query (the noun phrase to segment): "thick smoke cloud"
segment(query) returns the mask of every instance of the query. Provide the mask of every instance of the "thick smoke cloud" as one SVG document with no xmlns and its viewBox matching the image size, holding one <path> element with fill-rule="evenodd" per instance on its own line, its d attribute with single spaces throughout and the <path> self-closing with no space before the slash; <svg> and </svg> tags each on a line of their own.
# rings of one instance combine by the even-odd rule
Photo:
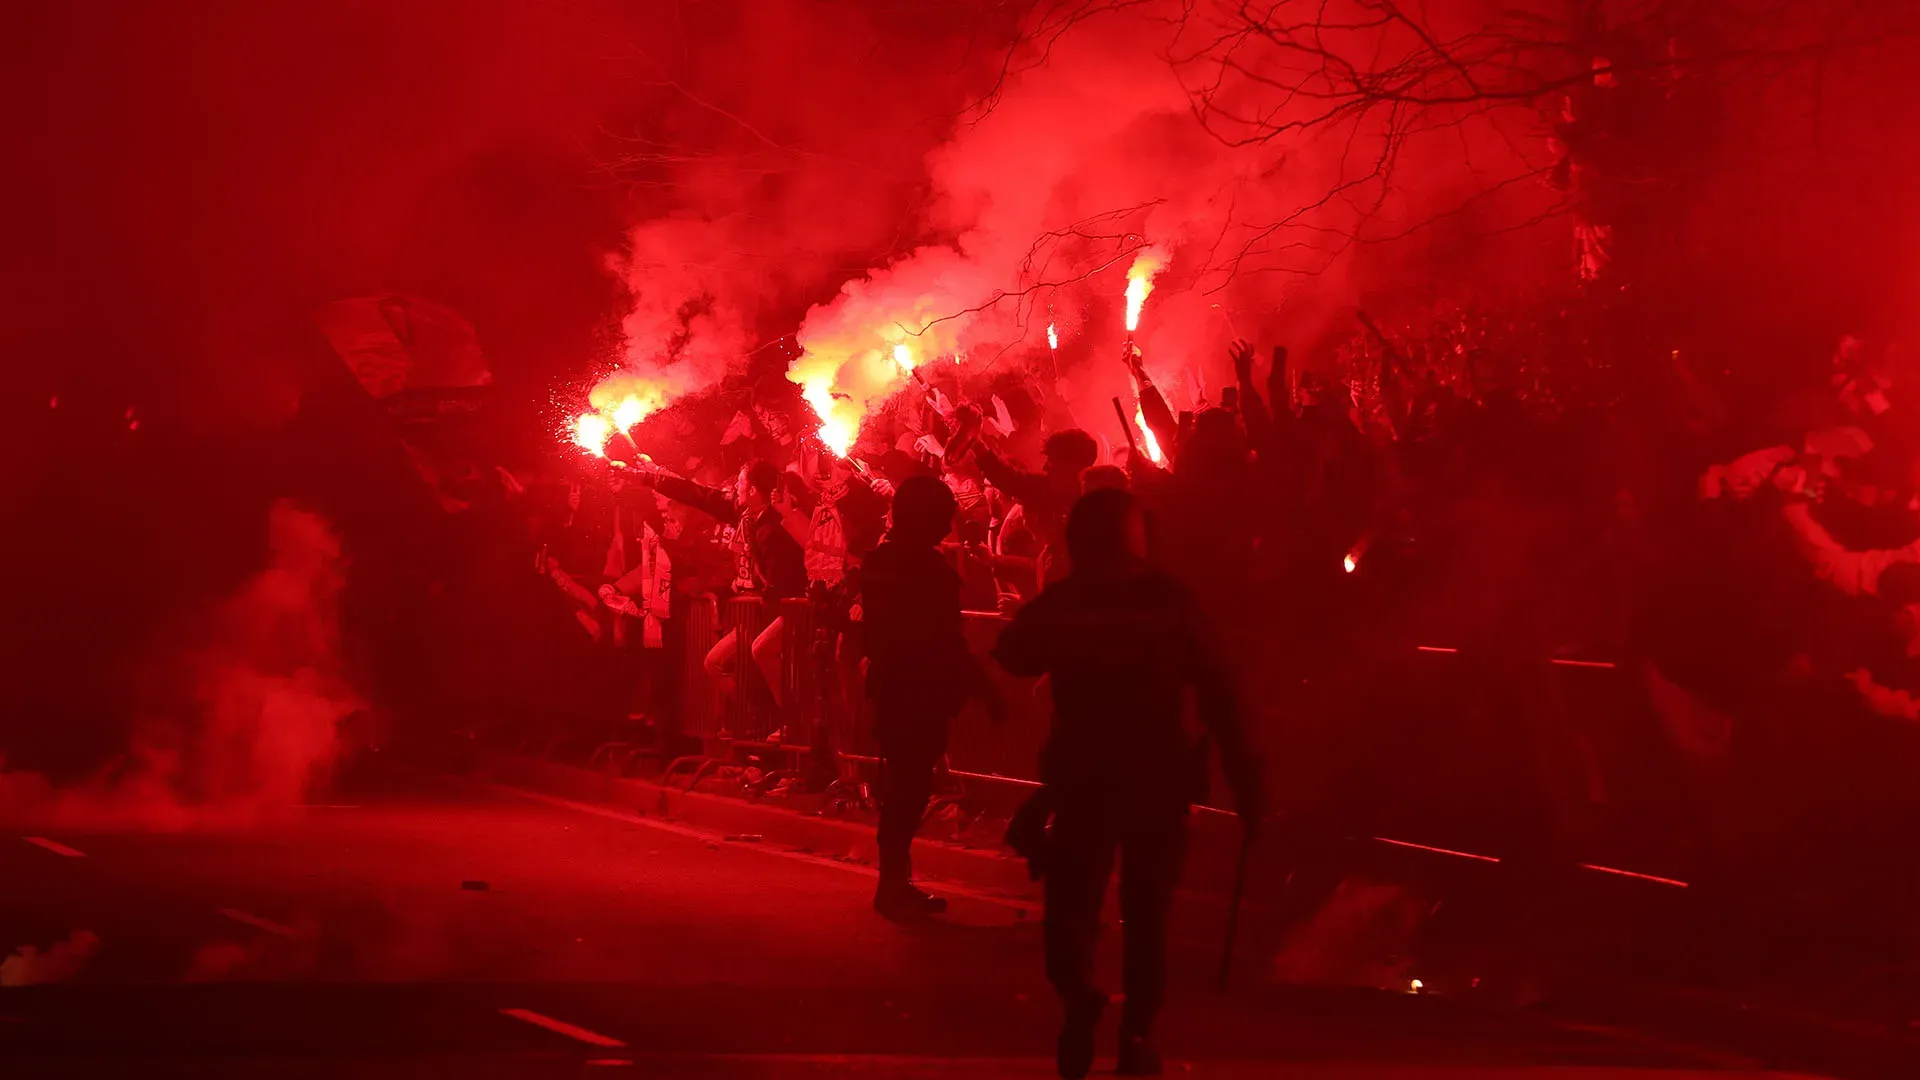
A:
<svg viewBox="0 0 1920 1080">
<path fill-rule="evenodd" d="M 1118 306 L 1131 256 L 1151 244 L 1173 257 L 1140 330 L 1150 371 L 1194 400 L 1226 376 L 1220 348 L 1235 336 L 1312 331 L 1364 286 L 1349 255 L 1354 236 L 1412 231 L 1459 206 L 1495 178 L 1528 172 L 1527 146 L 1496 136 L 1492 123 L 1473 119 L 1426 136 L 1388 140 L 1384 125 L 1335 123 L 1270 142 L 1236 144 L 1235 133 L 1211 130 L 1196 117 L 1193 79 L 1218 78 L 1204 50 L 1223 7 L 1165 4 L 1100 14 L 1057 34 L 1035 23 L 988 101 L 956 125 L 950 139 L 927 155 L 931 192 L 925 226 L 935 240 L 848 282 L 836 297 L 808 312 L 798 336 L 808 355 L 795 363 L 794 379 L 807 386 L 829 381 L 847 413 L 862 411 L 903 381 L 882 359 L 895 341 L 909 341 L 925 358 L 956 351 L 975 361 L 1039 356 L 1048 324 L 1060 324 L 1067 352 L 1107 357 L 1124 336 Z M 1062 388 L 1083 423 L 1101 424 L 1107 395 L 1123 390 L 1124 369 L 1111 362 L 1081 366 Z M 1488 214 L 1499 220 L 1550 198 L 1538 184 L 1466 214 L 1468 228 Z M 1216 94 L 1215 107 L 1242 111 L 1261 107 L 1245 86 Z M 1460 167 L 1462 145 L 1474 150 L 1477 175 Z M 1388 278 L 1378 263 L 1360 267 L 1378 282 Z"/>
<path fill-rule="evenodd" d="M 759 347 L 792 331 L 792 318 L 823 290 L 915 241 L 916 206 L 924 187 L 924 154 L 946 134 L 967 93 L 994 57 L 985 42 L 973 49 L 969 36 L 994 21 L 973 4 L 895 6 L 875 3 L 768 0 L 750 5 L 716 5 L 671 28 L 670 46 L 633 47 L 630 63 L 650 109 L 603 147 L 600 155 L 640 218 L 612 265 L 630 296 L 618 365 L 676 396 L 716 384 Z"/>
<path fill-rule="evenodd" d="M 339 751 L 339 725 L 362 705 L 345 679 L 339 640 L 339 600 L 345 569 L 339 543 L 325 519 L 283 501 L 269 512 L 267 564 L 233 593 L 194 615 L 186 628 L 170 627 L 149 645 L 131 747 L 107 769 L 84 784 L 60 788 L 34 773 L 0 772 L 0 819 L 80 827 L 178 828 L 209 821 L 246 821 L 288 812 L 325 778 Z"/>
</svg>

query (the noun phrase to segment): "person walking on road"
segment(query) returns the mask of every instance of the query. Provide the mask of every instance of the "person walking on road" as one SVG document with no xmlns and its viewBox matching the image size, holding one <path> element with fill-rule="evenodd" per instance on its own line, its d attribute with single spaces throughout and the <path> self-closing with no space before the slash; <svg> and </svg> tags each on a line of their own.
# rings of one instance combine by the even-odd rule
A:
<svg viewBox="0 0 1920 1080">
<path fill-rule="evenodd" d="M 969 699 L 980 699 L 997 712 L 1002 706 L 982 663 L 968 648 L 962 631 L 961 580 L 937 547 L 951 530 L 957 504 L 952 492 L 937 477 L 921 476 L 905 480 L 896 491 L 888 536 L 864 561 L 862 575 L 863 634 L 870 663 L 867 682 L 881 758 L 881 805 L 877 837 L 880 877 L 873 907 L 888 918 L 906 919 L 944 912 L 947 901 L 922 892 L 911 883 L 911 845 L 931 796 L 934 772 L 945 754 L 950 726 Z"/>
<path fill-rule="evenodd" d="M 1084 1077 L 1092 1067 L 1095 1033 L 1108 998 L 1093 983 L 1094 946 L 1106 890 L 1118 854 L 1124 962 L 1118 1073 L 1139 1076 L 1161 1071 L 1151 1031 L 1164 997 L 1168 914 L 1183 862 L 1190 800 L 1199 783 L 1195 747 L 1180 725 L 1185 694 L 1193 691 L 1201 720 L 1218 748 L 1239 816 L 1252 828 L 1263 808 L 1259 769 L 1242 730 L 1230 678 L 1207 641 L 1190 592 L 1146 560 L 1146 528 L 1138 500 L 1126 490 L 1107 489 L 1088 492 L 1073 506 L 1065 530 L 1072 571 L 1020 610 L 998 640 L 993 656 L 1012 675 L 1050 677 L 1055 716 L 1040 768 L 1052 818 L 1040 867 L 1045 879 L 1044 936 L 1047 972 L 1065 1008 L 1057 1061 L 1061 1077 Z"/>
</svg>

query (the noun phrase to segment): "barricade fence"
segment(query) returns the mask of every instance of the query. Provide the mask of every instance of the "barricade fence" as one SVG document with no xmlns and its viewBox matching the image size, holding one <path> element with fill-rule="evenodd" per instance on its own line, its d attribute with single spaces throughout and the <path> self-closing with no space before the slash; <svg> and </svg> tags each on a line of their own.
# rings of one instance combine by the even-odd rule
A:
<svg viewBox="0 0 1920 1080">
<path fill-rule="evenodd" d="M 1278 809 L 1328 834 L 1378 838 L 1499 861 L 1558 861 L 1676 884 L 1742 875 L 1748 884 L 1770 842 L 1757 824 L 1782 798 L 1806 798 L 1781 786 L 1778 760 L 1764 779 L 1727 777 L 1726 747 L 1676 729 L 1671 709 L 1656 708 L 1643 668 L 1590 657 L 1499 663 L 1449 645 L 1407 645 L 1357 658 L 1348 671 L 1315 676 L 1313 689 L 1296 700 L 1248 702 L 1254 740 L 1266 753 L 1270 788 Z M 844 774 L 870 768 L 877 753 L 863 691 L 859 623 L 834 625 L 804 599 L 779 604 L 779 693 L 762 687 L 751 649 L 772 620 L 762 598 L 701 596 L 688 604 L 680 725 L 718 757 L 743 743 L 761 753 L 777 747 L 791 766 L 806 752 Z M 983 709 L 970 705 L 951 728 L 948 763 L 957 776 L 1018 787 L 1033 783 L 1051 712 L 1043 685 L 1004 676 L 986 656 L 1005 622 L 997 613 L 967 613 L 965 637 L 999 682 L 1012 710 L 1007 723 L 993 724 Z M 736 693 L 723 695 L 709 675 L 706 656 L 725 635 L 733 636 Z M 1797 859 L 1779 861 L 1781 876 L 1796 873 Z M 1216 775 L 1212 804 L 1227 805 Z"/>
<path fill-rule="evenodd" d="M 860 623 L 832 625 L 816 616 L 816 606 L 806 599 L 787 599 L 778 604 L 778 689 L 769 689 L 751 657 L 754 643 L 772 621 L 766 601 L 752 594 L 721 598 L 709 594 L 695 597 L 687 608 L 687 646 L 680 672 L 681 731 L 715 749 L 723 744 L 746 743 L 829 749 L 834 755 L 870 759 L 877 753 L 864 694 Z M 963 616 L 967 642 L 987 666 L 1011 706 L 1008 721 L 995 725 L 981 706 L 969 705 L 954 724 L 949 741 L 949 765 L 957 773 L 1031 783 L 1036 774 L 1039 750 L 1046 732 L 1048 709 L 1032 681 L 1009 678 L 986 658 L 1006 620 L 996 613 L 973 613 Z M 733 693 L 724 693 L 706 663 L 710 652 L 730 635 L 732 642 Z"/>
<path fill-rule="evenodd" d="M 1660 758 L 1658 723 L 1609 661 L 1556 660 L 1521 680 L 1510 667 L 1494 673 L 1450 646 L 1420 646 L 1387 660 L 1372 656 L 1367 674 L 1336 694 L 1341 706 L 1251 703 L 1255 740 L 1268 752 L 1272 784 L 1284 806 L 1361 831 L 1427 840 L 1446 846 L 1497 851 L 1575 841 L 1601 857 L 1677 869 L 1673 842 L 1685 833 L 1659 823 L 1676 812 L 1666 795 L 1679 765 Z M 682 730 L 714 750 L 740 743 L 819 749 L 840 758 L 871 761 L 877 751 L 864 698 L 859 624 L 817 619 L 811 601 L 790 598 L 778 606 L 779 690 L 766 691 L 751 657 L 754 642 L 773 620 L 762 597 L 704 595 L 689 603 Z M 1044 683 L 1007 676 L 987 657 L 1006 619 L 996 613 L 968 612 L 963 618 L 965 637 L 1011 706 L 1005 723 L 993 723 L 984 708 L 970 704 L 950 732 L 948 764 L 957 774 L 1031 784 L 1051 717 Z M 723 695 L 704 663 L 709 651 L 731 635 L 735 692 Z M 1574 804 L 1606 806 L 1609 813 L 1568 822 Z M 1227 805 L 1216 775 L 1210 803 Z M 1642 832 L 1658 843 L 1637 843 L 1623 832 Z M 1304 725 L 1297 712 L 1323 712 Z M 1544 840 L 1532 834 L 1545 828 L 1558 833 Z"/>
</svg>

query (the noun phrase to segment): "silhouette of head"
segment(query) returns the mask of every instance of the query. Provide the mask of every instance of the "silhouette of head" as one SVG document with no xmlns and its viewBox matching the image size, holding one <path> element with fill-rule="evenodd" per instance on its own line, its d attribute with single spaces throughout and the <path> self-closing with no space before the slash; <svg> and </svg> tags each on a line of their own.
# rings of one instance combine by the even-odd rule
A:
<svg viewBox="0 0 1920 1080">
<path fill-rule="evenodd" d="M 771 462 L 763 459 L 756 459 L 747 465 L 742 474 L 744 482 L 742 495 L 747 507 L 757 512 L 771 506 L 772 494 L 782 481 L 781 470 Z"/>
<path fill-rule="evenodd" d="M 892 523 L 890 535 L 897 542 L 925 546 L 937 545 L 951 530 L 958 503 L 950 489 L 938 478 L 924 475 L 910 477 L 902 482 L 896 490 L 892 506 Z"/>
<path fill-rule="evenodd" d="M 1138 499 L 1125 489 L 1104 488 L 1091 491 L 1077 500 L 1070 512 L 1066 529 L 1066 541 L 1075 572 L 1101 572 L 1144 562 L 1147 553 L 1145 521 Z"/>
<path fill-rule="evenodd" d="M 1116 465 L 1094 465 L 1085 470 L 1082 475 L 1083 492 L 1109 488 L 1126 489 L 1130 488 L 1130 480 L 1125 470 Z"/>
<path fill-rule="evenodd" d="M 1049 475 L 1072 477 L 1077 483 L 1082 472 L 1095 463 L 1099 454 L 1098 444 L 1090 434 L 1080 428 L 1069 428 L 1054 433 L 1047 438 L 1042 448 L 1046 461 L 1046 471 Z"/>
<path fill-rule="evenodd" d="M 1236 418 L 1224 409 L 1215 408 L 1203 411 L 1196 416 L 1190 433 L 1181 448 L 1175 471 L 1184 476 L 1201 476 L 1227 481 L 1238 481 L 1243 477 L 1247 466 L 1247 445 Z"/>
</svg>

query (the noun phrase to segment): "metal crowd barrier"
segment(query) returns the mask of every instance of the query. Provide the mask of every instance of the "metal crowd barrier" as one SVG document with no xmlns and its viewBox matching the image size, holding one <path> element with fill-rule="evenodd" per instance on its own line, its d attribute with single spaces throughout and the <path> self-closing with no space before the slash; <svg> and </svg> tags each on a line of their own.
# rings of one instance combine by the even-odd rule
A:
<svg viewBox="0 0 1920 1080">
<path fill-rule="evenodd" d="M 706 740 L 718 731 L 718 706 L 715 690 L 705 675 L 704 658 L 721 632 L 719 607 L 711 593 L 692 598 L 684 615 L 685 646 L 677 676 L 681 682 L 676 699 L 681 711 L 681 732 Z"/>
<path fill-rule="evenodd" d="M 1039 753 L 1050 723 L 1051 710 L 1043 686 L 1030 679 L 1008 677 L 988 656 L 1007 620 L 996 613 L 968 612 L 963 615 L 963 628 L 969 648 L 979 656 L 1010 706 L 1007 722 L 996 726 L 981 706 L 969 705 L 956 720 L 949 741 L 949 759 L 952 770 L 973 776 L 1032 781 L 1037 775 Z"/>
<path fill-rule="evenodd" d="M 1317 801 L 1316 811 L 1354 834 L 1402 838 L 1449 850 L 1506 853 L 1539 842 L 1571 842 L 1596 863 L 1670 872 L 1680 869 L 1679 829 L 1660 827 L 1680 812 L 1658 744 L 1657 723 L 1629 680 L 1603 660 L 1555 660 L 1541 666 L 1517 692 L 1508 682 L 1521 677 L 1445 646 L 1420 646 L 1389 662 L 1390 672 L 1374 671 L 1336 717 L 1319 719 L 1320 738 L 1300 740 L 1290 731 L 1254 732 L 1276 764 L 1273 787 L 1290 800 Z M 750 657 L 751 641 L 768 622 L 761 597 L 695 598 L 688 611 L 683 728 L 717 757 L 741 751 L 795 766 L 806 753 L 847 773 L 871 764 L 877 754 L 859 673 L 857 624 L 846 632 L 818 625 L 807 600 L 784 601 L 780 702 L 764 689 Z M 963 779 L 1033 784 L 1051 711 L 1042 685 L 1004 675 L 987 656 L 1006 620 L 994 613 L 968 612 L 964 618 L 965 638 L 995 678 L 1011 707 L 1008 722 L 995 725 L 982 708 L 970 704 L 956 720 L 949 739 L 948 767 Z M 739 691 L 722 703 L 703 666 L 706 653 L 725 632 L 740 635 L 736 660 Z M 1551 822 L 1556 805 L 1580 820 Z M 1534 835 L 1550 827 L 1562 832 L 1551 838 Z"/>
<path fill-rule="evenodd" d="M 1350 670 L 1315 677 L 1311 696 L 1251 714 L 1255 740 L 1267 753 L 1271 791 L 1279 808 L 1318 834 L 1375 841 L 1378 849 L 1472 866 L 1538 866 L 1544 859 L 1602 876 L 1633 878 L 1665 891 L 1721 880 L 1754 855 L 1716 834 L 1716 819 L 1742 825 L 1775 791 L 1729 784 L 1697 759 L 1700 749 L 1676 737 L 1635 669 L 1598 659 L 1569 657 L 1505 665 L 1451 646 L 1430 643 L 1356 659 Z M 749 689 L 722 706 L 703 666 L 706 653 L 723 633 L 739 633 L 741 686 L 752 688 L 758 674 L 750 659 L 751 639 L 767 621 L 760 597 L 695 598 L 688 610 L 682 694 L 684 732 L 700 738 L 713 758 L 751 752 L 772 767 L 800 767 L 808 755 L 845 776 L 871 776 L 876 750 L 860 681 L 857 623 L 849 631 L 819 626 L 807 601 L 785 602 L 781 705 L 762 689 Z M 1008 723 L 992 724 L 983 710 L 969 706 L 953 724 L 948 765 L 963 781 L 1032 785 L 1051 710 L 1041 686 L 1006 676 L 986 662 L 1013 709 Z M 1005 622 L 995 613 L 967 613 L 964 622 L 967 643 L 984 658 Z M 1796 857 L 1779 874 L 1794 878 L 1802 861 Z"/>
<path fill-rule="evenodd" d="M 719 599 L 707 594 L 694 598 L 687 609 L 687 646 L 681 672 L 682 731 L 704 742 L 711 754 L 742 743 L 759 749 L 814 750 L 856 762 L 871 761 L 877 752 L 864 699 L 859 657 L 859 624 L 846 631 L 817 625 L 813 603 L 800 598 L 781 602 L 781 689 L 777 705 L 751 661 L 751 643 L 768 622 L 764 599 L 750 594 Z M 1033 682 L 1004 676 L 987 657 L 1005 620 L 996 613 L 967 613 L 964 621 L 967 640 L 993 674 L 1012 707 L 1006 724 L 992 724 L 983 708 L 970 705 L 955 722 L 949 742 L 949 767 L 962 776 L 1032 783 L 1049 713 Z M 736 634 L 736 693 L 724 701 L 705 670 L 705 656 L 724 634 Z"/>
</svg>

